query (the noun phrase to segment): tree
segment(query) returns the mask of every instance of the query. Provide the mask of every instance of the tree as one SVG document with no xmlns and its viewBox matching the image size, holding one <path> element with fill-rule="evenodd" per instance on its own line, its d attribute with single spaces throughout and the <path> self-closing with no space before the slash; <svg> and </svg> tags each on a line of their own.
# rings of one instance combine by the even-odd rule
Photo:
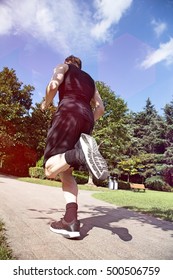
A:
<svg viewBox="0 0 173 280">
<path fill-rule="evenodd" d="M 127 115 L 126 122 L 126 129 L 127 127 L 129 141 L 128 141 L 126 146 L 126 150 L 124 149 L 123 153 L 125 157 L 126 158 L 130 158 L 128 157 L 134 156 L 139 154 L 139 150 L 141 150 L 141 144 L 139 140 L 138 135 L 135 134 L 136 129 L 138 124 L 136 124 L 135 115 L 136 117 L 135 113 L 131 112 Z"/>
<path fill-rule="evenodd" d="M 39 159 L 43 154 L 46 142 L 47 132 L 53 115 L 56 109 L 56 108 L 53 104 L 44 112 L 41 111 L 40 108 L 41 103 L 36 103 L 34 107 L 32 107 L 32 111 L 30 119 L 30 132 L 33 132 L 31 133 L 30 134 L 30 144 L 37 152 L 37 158 Z"/>
<path fill-rule="evenodd" d="M 168 104 L 166 104 L 163 110 L 164 110 L 164 114 L 167 125 L 173 125 L 173 100 Z"/>
<path fill-rule="evenodd" d="M 28 131 L 29 119 L 29 111 L 31 107 L 32 102 L 32 98 L 31 98 L 34 87 L 29 85 L 23 85 L 23 83 L 19 81 L 16 75 L 15 70 L 11 69 L 10 71 L 6 66 L 1 73 L 0 71 L 0 118 L 1 122 L 0 141 L 1 145 L 0 146 L 0 158 L 1 168 L 4 164 L 5 167 L 5 162 L 8 161 L 8 169 L 10 168 L 11 148 L 15 149 L 15 146 L 17 146 L 18 153 L 22 153 L 21 147 L 27 146 L 29 142 L 28 137 L 28 133 L 26 134 Z"/>
<path fill-rule="evenodd" d="M 166 104 L 163 110 L 164 110 L 165 126 L 165 135 L 166 147 L 164 155 L 166 165 L 172 165 L 173 163 L 173 99 L 170 103 Z"/>
<path fill-rule="evenodd" d="M 32 97 L 31 99 L 32 92 L 34 89 L 34 87 L 29 85 L 24 85 L 22 89 L 23 82 L 19 82 L 14 69 L 9 70 L 6 66 L 1 73 L 0 71 L 0 115 L 6 120 L 13 121 L 19 118 L 29 115 L 29 111 L 32 103 Z"/>
<path fill-rule="evenodd" d="M 164 160 L 162 155 L 154 154 L 142 153 L 137 156 L 133 156 L 129 158 L 120 161 L 117 166 L 120 170 L 121 172 L 122 170 L 121 175 L 127 175 L 127 181 L 133 180 L 137 180 L 142 182 L 143 183 L 146 178 L 159 174 L 162 169 L 163 164 Z"/>
<path fill-rule="evenodd" d="M 159 153 L 164 153 L 166 144 L 165 135 L 165 128 L 164 119 L 158 115 L 157 111 L 155 109 L 153 104 L 152 106 L 150 99 L 148 98 L 146 102 L 146 106 L 145 106 L 143 111 L 138 113 L 134 114 L 134 137 L 139 140 L 135 143 L 137 143 L 137 148 L 139 152 L 156 153 L 161 154 Z"/>
<path fill-rule="evenodd" d="M 166 150 L 164 154 L 164 159 L 166 164 L 169 165 L 173 165 L 173 144 L 171 145 L 170 146 L 166 148 Z"/>
<path fill-rule="evenodd" d="M 164 108 L 164 114 L 166 125 L 165 138 L 166 136 L 166 146 L 168 147 L 172 145 L 173 141 L 173 101 L 171 101 L 170 104 L 166 104 Z"/>
<path fill-rule="evenodd" d="M 138 174 L 140 169 L 144 168 L 144 165 L 142 163 L 140 158 L 134 156 L 128 159 L 124 160 L 123 160 L 119 162 L 117 167 L 121 170 L 126 174 L 127 174 L 127 178 L 128 178 L 127 180 L 128 184 L 130 180 L 130 176 L 132 176 Z"/>
<path fill-rule="evenodd" d="M 105 114 L 96 122 L 94 130 L 93 135 L 97 141 L 101 152 L 107 161 L 110 167 L 111 168 L 115 167 L 116 163 L 116 158 L 121 155 L 125 148 L 129 140 L 127 127 L 126 125 L 127 111 L 128 111 L 126 103 L 121 98 L 117 97 L 115 93 L 107 86 L 102 82 L 96 82 L 96 85 L 101 96 L 105 107 Z"/>
</svg>

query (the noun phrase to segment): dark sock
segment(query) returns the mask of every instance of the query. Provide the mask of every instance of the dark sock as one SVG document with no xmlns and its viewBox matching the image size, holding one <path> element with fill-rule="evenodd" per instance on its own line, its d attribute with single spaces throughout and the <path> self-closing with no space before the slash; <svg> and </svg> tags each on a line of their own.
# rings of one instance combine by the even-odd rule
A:
<svg viewBox="0 0 173 280">
<path fill-rule="evenodd" d="M 81 149 L 74 149 L 70 150 L 66 152 L 65 153 L 65 159 L 67 163 L 68 164 L 72 167 L 76 168 L 76 169 L 80 167 L 81 165 L 85 164 L 85 159 L 83 153 Z"/>
<path fill-rule="evenodd" d="M 73 221 L 73 220 L 77 220 L 77 213 L 78 207 L 77 203 L 71 202 L 73 203 L 68 203 L 66 206 L 66 210 L 64 218 L 65 221 L 69 223 Z"/>
<path fill-rule="evenodd" d="M 71 149 L 73 150 L 66 151 L 65 154 L 65 159 L 67 163 L 68 164 L 72 166 L 73 163 L 76 156 L 75 157 L 76 153 L 75 149 Z"/>
</svg>

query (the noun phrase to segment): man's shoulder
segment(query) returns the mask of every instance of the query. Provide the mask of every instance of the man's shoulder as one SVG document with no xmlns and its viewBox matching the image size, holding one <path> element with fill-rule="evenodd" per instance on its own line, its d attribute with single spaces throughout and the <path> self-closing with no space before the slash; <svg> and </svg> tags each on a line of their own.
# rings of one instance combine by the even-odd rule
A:
<svg viewBox="0 0 173 280">
<path fill-rule="evenodd" d="M 60 70 L 60 71 L 65 73 L 66 72 L 68 71 L 69 67 L 67 64 L 63 63 L 59 64 L 58 64 L 55 69 L 55 71 Z"/>
</svg>

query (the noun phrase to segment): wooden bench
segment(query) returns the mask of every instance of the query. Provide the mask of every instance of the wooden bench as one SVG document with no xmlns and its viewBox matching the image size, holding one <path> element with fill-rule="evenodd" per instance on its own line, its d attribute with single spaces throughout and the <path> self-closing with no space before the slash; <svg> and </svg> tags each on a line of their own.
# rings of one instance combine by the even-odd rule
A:
<svg viewBox="0 0 173 280">
<path fill-rule="evenodd" d="M 141 189 L 144 193 L 145 192 L 145 188 L 144 184 L 142 184 L 130 183 L 130 187 L 132 191 L 138 191 L 138 193 Z"/>
</svg>

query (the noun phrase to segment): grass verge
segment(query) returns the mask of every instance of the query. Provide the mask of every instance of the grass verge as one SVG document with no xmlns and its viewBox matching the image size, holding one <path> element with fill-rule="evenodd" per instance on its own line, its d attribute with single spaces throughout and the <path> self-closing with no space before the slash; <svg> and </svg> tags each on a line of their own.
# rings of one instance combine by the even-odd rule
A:
<svg viewBox="0 0 173 280">
<path fill-rule="evenodd" d="M 12 256 L 12 251 L 9 246 L 7 242 L 6 236 L 5 233 L 4 223 L 1 220 L 0 223 L 0 260 L 10 260 L 14 259 L 13 254 Z"/>
<path fill-rule="evenodd" d="M 62 186 L 61 182 L 51 180 L 43 179 L 45 180 L 35 178 L 25 177 L 21 177 L 23 178 L 18 178 L 18 180 L 31 183 L 45 185 L 55 187 L 60 187 Z M 108 189 L 101 187 L 97 187 L 94 185 L 88 185 L 86 184 L 82 185 L 78 184 L 79 189 L 81 190 L 96 191 L 100 191 L 100 190 L 104 191 L 108 191 Z"/>
</svg>

